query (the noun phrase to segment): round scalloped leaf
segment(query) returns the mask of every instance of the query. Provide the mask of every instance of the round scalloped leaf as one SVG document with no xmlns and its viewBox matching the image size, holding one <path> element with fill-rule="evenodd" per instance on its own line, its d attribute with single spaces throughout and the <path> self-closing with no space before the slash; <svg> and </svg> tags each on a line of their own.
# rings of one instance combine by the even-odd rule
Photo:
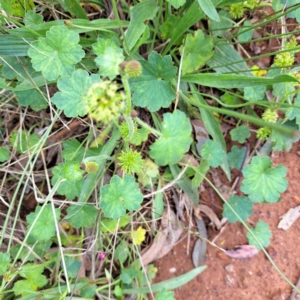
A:
<svg viewBox="0 0 300 300">
<path fill-rule="evenodd" d="M 251 231 L 255 236 L 263 247 L 268 247 L 270 243 L 270 240 L 272 236 L 272 234 L 269 228 L 269 225 L 266 223 L 260 220 L 261 221 L 258 221 L 255 228 L 254 229 L 250 229 Z M 249 243 L 249 244 L 254 246 L 259 250 L 262 248 L 255 239 L 249 231 L 246 236 L 247 236 Z"/>
<path fill-rule="evenodd" d="M 175 92 L 172 87 L 171 80 L 173 80 L 177 72 L 177 68 L 173 66 L 171 56 L 168 55 L 162 58 L 157 52 L 153 51 L 148 57 L 148 61 L 142 60 L 140 62 L 142 66 L 142 74 L 138 77 L 134 78 L 130 78 L 129 82 L 133 93 L 133 103 L 138 106 L 143 107 L 147 107 L 151 112 L 158 111 L 160 108 L 165 107 L 164 108 L 168 107 L 175 98 Z"/>
<path fill-rule="evenodd" d="M 279 201 L 280 197 L 280 193 L 283 193 L 287 188 L 288 182 L 285 177 L 287 172 L 286 168 L 282 165 L 278 165 L 272 169 L 271 167 L 272 163 L 269 157 L 263 157 L 255 156 L 247 167 L 244 168 L 243 173 L 244 179 L 240 188 L 244 193 L 249 195 L 250 200 L 255 203 L 256 202 L 260 203 L 265 202 L 273 203 Z"/>
<path fill-rule="evenodd" d="M 102 187 L 101 192 L 102 199 L 99 207 L 103 210 L 105 217 L 116 219 L 120 217 L 125 215 L 126 211 L 127 210 L 131 211 L 139 209 L 141 203 L 143 199 L 143 195 L 141 193 L 137 183 L 132 175 L 126 175 L 122 178 L 116 175 L 112 177 L 112 178 L 109 184 Z"/>
<path fill-rule="evenodd" d="M 34 213 L 30 213 L 26 218 L 28 225 L 28 231 L 33 225 L 33 227 L 30 233 L 36 240 L 41 241 L 46 241 L 52 238 L 55 234 L 55 223 L 53 214 L 52 209 L 50 204 L 47 204 L 44 208 L 40 206 L 37 206 Z M 57 209 L 55 209 L 55 217 L 57 221 L 59 220 L 60 216 L 60 211 L 57 207 Z M 42 210 L 37 220 L 36 219 L 38 215 L 41 210 Z"/>
<path fill-rule="evenodd" d="M 223 217 L 228 219 L 229 223 L 233 223 L 241 220 L 244 221 L 250 216 L 252 215 L 253 204 L 252 203 L 247 197 L 241 197 L 234 195 L 233 197 L 232 195 L 224 205 Z M 237 217 L 231 209 L 232 208 L 235 212 L 240 218 L 239 220 Z M 230 204 L 231 208 L 229 206 Z"/>
<path fill-rule="evenodd" d="M 73 72 L 71 76 L 63 77 L 59 79 L 57 85 L 60 91 L 53 96 L 51 100 L 57 107 L 57 108 L 62 109 L 67 117 L 74 117 L 83 116 L 87 114 L 87 105 L 86 96 L 90 87 L 94 83 L 99 82 L 99 75 L 94 74 L 90 76 L 86 71 L 80 69 Z"/>
<path fill-rule="evenodd" d="M 215 54 L 212 50 L 214 46 L 212 37 L 207 35 L 206 37 L 203 32 L 204 31 L 198 30 L 194 32 L 194 35 L 188 34 L 186 38 L 185 50 L 182 65 L 182 74 L 190 73 L 196 70 L 205 65 L 206 61 L 207 61 Z"/>
<path fill-rule="evenodd" d="M 207 160 L 210 165 L 215 168 L 221 165 L 222 164 L 225 153 L 221 147 L 219 143 L 216 142 L 211 140 L 207 140 L 205 144 L 203 146 L 200 152 L 200 153 L 203 158 Z"/>
<path fill-rule="evenodd" d="M 56 80 L 60 76 L 65 76 L 70 75 L 74 70 L 74 65 L 79 62 L 84 57 L 85 53 L 79 44 L 79 34 L 68 30 L 67 26 L 53 26 L 46 34 L 46 38 L 42 37 L 39 40 L 32 43 L 32 47 L 28 51 L 28 56 L 31 58 L 33 67 L 36 71 L 41 71 L 44 77 L 48 80 Z"/>
<path fill-rule="evenodd" d="M 176 110 L 173 114 L 169 113 L 164 114 L 164 120 L 162 123 L 162 137 L 154 142 L 150 147 L 149 155 L 154 159 L 156 164 L 163 166 L 169 164 L 175 164 L 181 160 L 183 156 L 189 149 L 192 142 L 191 134 L 192 128 L 189 120 L 182 111 Z"/>
<path fill-rule="evenodd" d="M 246 139 L 250 137 L 251 134 L 250 133 L 249 127 L 245 125 L 242 125 L 238 127 L 231 130 L 230 133 L 231 137 L 233 141 L 238 141 L 240 143 L 244 143 Z"/>
<path fill-rule="evenodd" d="M 86 204 L 82 203 L 81 204 L 83 205 L 74 205 L 70 206 L 67 210 L 67 214 L 66 219 L 74 228 L 92 228 L 94 225 L 96 221 L 97 217 L 99 211 L 93 206 L 87 203 Z"/>
</svg>

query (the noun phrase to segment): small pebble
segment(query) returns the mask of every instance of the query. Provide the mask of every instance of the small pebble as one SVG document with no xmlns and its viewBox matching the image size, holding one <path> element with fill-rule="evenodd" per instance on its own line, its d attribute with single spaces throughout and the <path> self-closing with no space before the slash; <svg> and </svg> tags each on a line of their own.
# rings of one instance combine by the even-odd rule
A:
<svg viewBox="0 0 300 300">
<path fill-rule="evenodd" d="M 225 268 L 227 272 L 234 272 L 234 266 L 231 264 L 227 265 L 226 264 Z"/>
<path fill-rule="evenodd" d="M 171 273 L 175 273 L 176 272 L 176 268 L 174 267 L 173 267 L 169 269 L 170 274 Z"/>
</svg>

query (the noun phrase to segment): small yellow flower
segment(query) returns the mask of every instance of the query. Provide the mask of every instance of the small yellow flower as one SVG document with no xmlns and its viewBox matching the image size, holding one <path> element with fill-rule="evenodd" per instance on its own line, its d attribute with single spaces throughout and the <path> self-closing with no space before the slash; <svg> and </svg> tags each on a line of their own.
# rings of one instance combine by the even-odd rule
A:
<svg viewBox="0 0 300 300">
<path fill-rule="evenodd" d="M 257 77 L 265 77 L 267 73 L 267 70 L 261 70 L 257 65 L 253 65 L 251 68 L 252 72 L 253 75 Z"/>
<path fill-rule="evenodd" d="M 141 245 L 141 243 L 145 240 L 146 230 L 141 227 L 140 225 L 137 230 L 136 230 L 131 233 L 131 237 L 133 241 L 136 245 Z"/>
</svg>

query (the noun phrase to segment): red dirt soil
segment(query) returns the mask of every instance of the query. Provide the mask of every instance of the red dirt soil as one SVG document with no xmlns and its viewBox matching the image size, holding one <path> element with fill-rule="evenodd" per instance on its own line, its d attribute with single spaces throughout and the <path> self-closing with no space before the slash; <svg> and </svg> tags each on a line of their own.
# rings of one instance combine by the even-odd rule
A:
<svg viewBox="0 0 300 300">
<path fill-rule="evenodd" d="M 292 289 L 276 271 L 262 251 L 252 258 L 248 259 L 233 259 L 228 257 L 215 247 L 208 245 L 205 264 L 207 269 L 187 284 L 175 290 L 175 299 L 180 300 L 204 299 L 209 300 L 245 300 L 249 299 L 262 300 L 279 300 L 290 299 Z M 255 204 L 254 213 L 250 218 L 255 224 L 259 219 L 269 224 L 272 235 L 271 243 L 267 250 L 269 254 L 279 268 L 292 283 L 296 284 L 300 276 L 300 218 L 286 231 L 277 228 L 281 216 L 290 209 L 300 205 L 299 183 L 300 179 L 300 158 L 297 153 L 300 149 L 300 143 L 297 143 L 289 153 L 281 152 L 274 153 L 272 157 L 273 165 L 283 164 L 288 170 L 287 177 L 289 182 L 287 191 L 283 194 L 280 202 L 273 204 Z M 192 234 L 189 249 L 189 255 L 187 255 L 187 238 L 176 245 L 169 254 L 154 263 L 159 270 L 154 282 L 158 282 L 175 277 L 190 271 L 193 267 L 191 256 L 196 237 Z M 247 244 L 246 229 L 240 224 L 227 224 L 227 226 L 216 242 L 218 246 L 224 249 L 232 249 L 238 245 Z M 219 233 L 209 229 L 208 236 L 211 241 Z M 212 200 L 206 200 L 201 194 L 201 201 L 208 202 Z M 296 297 L 292 300 L 300 299 L 299 295 Z M 196 232 L 196 226 L 192 229 Z"/>
</svg>

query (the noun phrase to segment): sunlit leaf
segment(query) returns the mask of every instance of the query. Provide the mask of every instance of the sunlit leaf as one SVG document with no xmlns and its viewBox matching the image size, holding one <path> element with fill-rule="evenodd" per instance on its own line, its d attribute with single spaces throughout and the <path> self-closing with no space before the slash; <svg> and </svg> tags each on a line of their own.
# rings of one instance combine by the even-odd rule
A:
<svg viewBox="0 0 300 300">
<path fill-rule="evenodd" d="M 282 165 L 278 165 L 272 168 L 272 163 L 269 157 L 262 157 L 256 156 L 252 158 L 251 164 L 250 164 L 244 168 L 243 173 L 244 179 L 240 188 L 244 193 L 248 194 L 251 201 L 260 203 L 265 202 L 273 203 L 279 201 L 280 197 L 280 193 L 283 193 L 287 188 L 288 182 L 286 178 L 287 169 Z"/>
<path fill-rule="evenodd" d="M 203 31 L 197 29 L 192 36 L 192 34 L 188 34 L 186 39 L 186 43 L 184 49 L 184 54 L 182 66 L 182 74 L 189 73 L 194 71 L 198 69 L 205 64 L 207 60 L 208 60 L 213 56 L 214 52 L 212 50 L 213 46 L 213 41 L 212 37 L 204 35 Z"/>
<path fill-rule="evenodd" d="M 118 46 L 112 40 L 108 39 L 99 38 L 96 43 L 92 45 L 95 53 L 97 54 L 95 61 L 97 65 L 100 68 L 99 73 L 101 75 L 107 77 L 112 81 L 116 76 L 120 74 L 120 65 L 124 60 L 125 58 L 123 54 L 123 50 Z"/>
<path fill-rule="evenodd" d="M 87 112 L 87 102 L 86 97 L 89 89 L 93 83 L 99 82 L 99 75 L 94 74 L 90 76 L 85 70 L 78 69 L 69 76 L 59 78 L 57 85 L 60 91 L 54 94 L 51 100 L 59 109 L 62 109 L 67 117 L 73 117 L 84 116 Z"/>
<path fill-rule="evenodd" d="M 79 34 L 68 30 L 67 26 L 53 26 L 46 34 L 46 38 L 42 37 L 37 41 L 33 42 L 28 51 L 28 55 L 32 61 L 33 68 L 38 71 L 42 71 L 43 76 L 48 80 L 54 80 L 61 76 L 66 76 L 71 75 L 75 68 L 74 65 L 80 61 L 84 57 L 85 53 L 84 52 L 79 44 Z"/>
</svg>

